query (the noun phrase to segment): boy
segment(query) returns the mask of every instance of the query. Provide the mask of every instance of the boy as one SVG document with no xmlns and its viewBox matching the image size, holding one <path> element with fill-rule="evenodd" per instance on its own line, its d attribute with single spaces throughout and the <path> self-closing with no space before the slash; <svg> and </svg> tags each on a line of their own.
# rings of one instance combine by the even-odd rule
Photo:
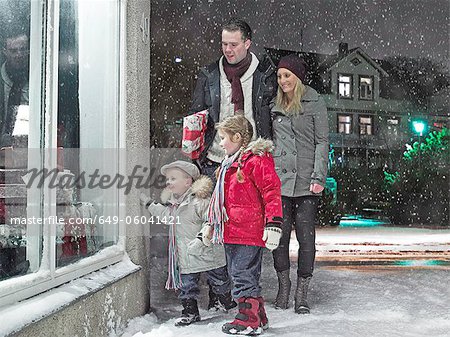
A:
<svg viewBox="0 0 450 337">
<path fill-rule="evenodd" d="M 212 188 L 212 182 L 210 178 L 201 175 L 198 169 L 194 164 L 184 161 L 176 161 L 161 167 L 161 174 L 165 176 L 167 186 L 161 194 L 161 203 L 152 202 L 146 195 L 141 194 L 141 201 L 155 219 L 153 220 L 164 222 L 170 226 L 169 235 L 169 275 L 166 285 L 166 289 L 178 289 L 183 308 L 181 317 L 176 321 L 175 326 L 183 326 L 200 321 L 197 300 L 200 291 L 198 285 L 201 272 L 206 272 L 208 282 L 226 311 L 238 305 L 232 300 L 230 291 L 231 285 L 227 271 L 224 249 L 222 245 L 212 245 L 207 236 L 202 234 L 209 228 L 207 220 L 207 211 Z"/>
</svg>

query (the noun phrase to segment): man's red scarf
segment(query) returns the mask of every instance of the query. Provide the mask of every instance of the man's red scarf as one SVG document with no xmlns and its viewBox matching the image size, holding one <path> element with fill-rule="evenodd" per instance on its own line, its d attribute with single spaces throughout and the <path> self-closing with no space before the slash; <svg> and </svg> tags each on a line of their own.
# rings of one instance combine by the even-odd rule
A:
<svg viewBox="0 0 450 337">
<path fill-rule="evenodd" d="M 223 63 L 224 71 L 226 75 L 228 80 L 231 84 L 232 96 L 231 101 L 234 105 L 234 111 L 235 113 L 239 111 L 244 112 L 244 98 L 243 91 L 240 79 L 250 66 L 252 59 L 251 53 L 247 53 L 247 56 L 237 64 L 229 64 L 224 56 Z"/>
</svg>

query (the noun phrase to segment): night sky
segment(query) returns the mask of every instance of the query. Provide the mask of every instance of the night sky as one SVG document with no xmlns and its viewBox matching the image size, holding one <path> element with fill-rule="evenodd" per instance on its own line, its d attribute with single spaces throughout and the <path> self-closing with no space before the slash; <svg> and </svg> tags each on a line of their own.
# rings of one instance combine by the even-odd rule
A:
<svg viewBox="0 0 450 337">
<path fill-rule="evenodd" d="M 194 77 L 200 67 L 213 61 L 221 55 L 220 46 L 221 25 L 234 16 L 242 18 L 248 22 L 254 32 L 252 51 L 260 55 L 265 47 L 272 47 L 328 54 L 333 54 L 337 52 L 339 41 L 348 42 L 349 48 L 360 47 L 372 57 L 379 59 L 389 56 L 400 55 L 412 57 L 424 57 L 449 65 L 449 32 L 450 0 L 444 0 L 286 0 L 256 0 L 252 1 L 232 0 L 157 0 L 152 2 L 151 13 L 152 61 L 152 111 L 158 111 L 159 116 L 154 120 L 170 122 L 179 118 L 186 113 L 194 83 Z M 181 57 L 181 63 L 174 63 L 175 57 Z M 303 29 L 303 48 L 300 40 Z"/>
</svg>

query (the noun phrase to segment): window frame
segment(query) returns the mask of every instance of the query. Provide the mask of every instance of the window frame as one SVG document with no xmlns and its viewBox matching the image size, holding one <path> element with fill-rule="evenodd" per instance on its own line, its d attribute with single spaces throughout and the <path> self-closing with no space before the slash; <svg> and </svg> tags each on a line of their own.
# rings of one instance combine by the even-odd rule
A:
<svg viewBox="0 0 450 337">
<path fill-rule="evenodd" d="M 349 135 L 353 133 L 353 115 L 348 113 L 341 113 L 337 114 L 337 133 L 343 135 Z M 340 132 L 340 128 L 341 124 L 347 125 L 351 126 L 350 127 L 349 133 L 344 132 Z M 350 118 L 350 122 L 348 123 L 341 123 L 339 119 L 341 117 L 348 117 Z"/>
<path fill-rule="evenodd" d="M 35 85 L 35 89 L 30 89 L 30 95 L 36 97 L 34 109 L 40 113 L 41 132 L 39 136 L 39 142 L 42 155 L 40 166 L 50 170 L 57 167 L 57 132 L 58 78 L 59 28 L 59 15 L 60 1 L 31 1 L 32 11 L 40 21 L 36 23 L 41 29 L 36 29 L 32 39 L 38 38 L 40 46 L 33 55 L 38 57 L 41 71 L 34 72 L 39 78 L 39 85 Z M 33 296 L 100 269 L 121 261 L 125 257 L 126 229 L 125 223 L 121 221 L 118 225 L 118 239 L 116 245 L 110 246 L 91 256 L 83 258 L 66 266 L 56 268 L 56 225 L 45 223 L 40 230 L 43 235 L 38 237 L 42 242 L 42 257 L 37 271 L 0 281 L 0 302 L 5 306 Z M 126 160 L 122 159 L 125 155 L 123 150 L 126 146 L 125 132 L 126 92 L 126 25 L 126 0 L 116 0 L 118 8 L 118 49 L 119 84 L 118 91 L 118 139 L 117 143 L 118 165 L 118 174 L 126 175 Z M 32 191 L 33 196 L 39 198 L 39 206 L 32 210 L 35 215 L 44 219 L 56 214 L 56 190 L 44 184 L 41 190 Z M 124 194 L 118 192 L 118 219 L 124 219 L 126 214 L 126 199 Z M 30 74 L 30 85 L 33 79 Z M 29 248 L 27 243 L 27 257 Z"/>
<path fill-rule="evenodd" d="M 358 96 L 359 100 L 368 101 L 373 101 L 374 99 L 374 76 L 368 75 L 359 75 L 358 78 Z M 370 79 L 372 84 L 371 87 L 371 98 L 362 97 L 362 89 L 361 80 L 363 79 Z"/>
<path fill-rule="evenodd" d="M 386 119 L 386 123 L 388 126 L 395 127 L 399 127 L 401 122 L 401 118 L 399 117 L 389 117 Z M 391 123 L 391 121 L 396 121 L 396 123 Z"/>
<path fill-rule="evenodd" d="M 374 127 L 374 116 L 372 115 L 358 115 L 358 119 L 359 133 L 360 136 L 374 136 L 375 132 Z M 363 125 L 366 126 L 370 125 L 371 127 L 371 133 L 362 133 L 362 127 Z M 361 119 L 364 118 L 370 118 L 371 122 L 370 124 L 365 123 L 361 123 Z M 365 129 L 366 131 L 368 130 L 366 129 Z"/>
<path fill-rule="evenodd" d="M 353 100 L 353 74 L 343 73 L 337 73 L 337 95 L 338 99 L 349 100 Z M 341 95 L 340 90 L 340 85 L 341 83 L 345 84 L 349 84 L 350 91 L 349 93 L 349 97 L 343 96 Z M 340 76 L 346 76 L 350 78 L 350 83 L 340 81 Z"/>
</svg>

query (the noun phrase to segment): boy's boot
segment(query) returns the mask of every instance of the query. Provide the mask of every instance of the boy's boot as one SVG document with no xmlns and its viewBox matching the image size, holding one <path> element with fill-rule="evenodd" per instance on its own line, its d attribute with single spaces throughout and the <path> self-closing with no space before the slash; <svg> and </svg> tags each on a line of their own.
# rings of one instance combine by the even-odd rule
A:
<svg viewBox="0 0 450 337">
<path fill-rule="evenodd" d="M 193 299 L 182 299 L 182 302 L 183 308 L 181 317 L 176 320 L 175 325 L 176 326 L 186 326 L 192 324 L 192 323 L 200 321 L 200 317 L 197 302 L 197 300 Z"/>
<path fill-rule="evenodd" d="M 227 293 L 223 294 L 217 294 L 218 300 L 224 310 L 227 311 L 237 306 L 237 304 L 233 299 L 229 290 Z"/>
<path fill-rule="evenodd" d="M 208 310 L 213 309 L 217 310 L 216 311 L 220 309 L 220 304 L 219 302 L 218 295 L 213 291 L 211 286 L 209 284 L 209 289 L 208 296 L 209 294 Z"/>
</svg>

